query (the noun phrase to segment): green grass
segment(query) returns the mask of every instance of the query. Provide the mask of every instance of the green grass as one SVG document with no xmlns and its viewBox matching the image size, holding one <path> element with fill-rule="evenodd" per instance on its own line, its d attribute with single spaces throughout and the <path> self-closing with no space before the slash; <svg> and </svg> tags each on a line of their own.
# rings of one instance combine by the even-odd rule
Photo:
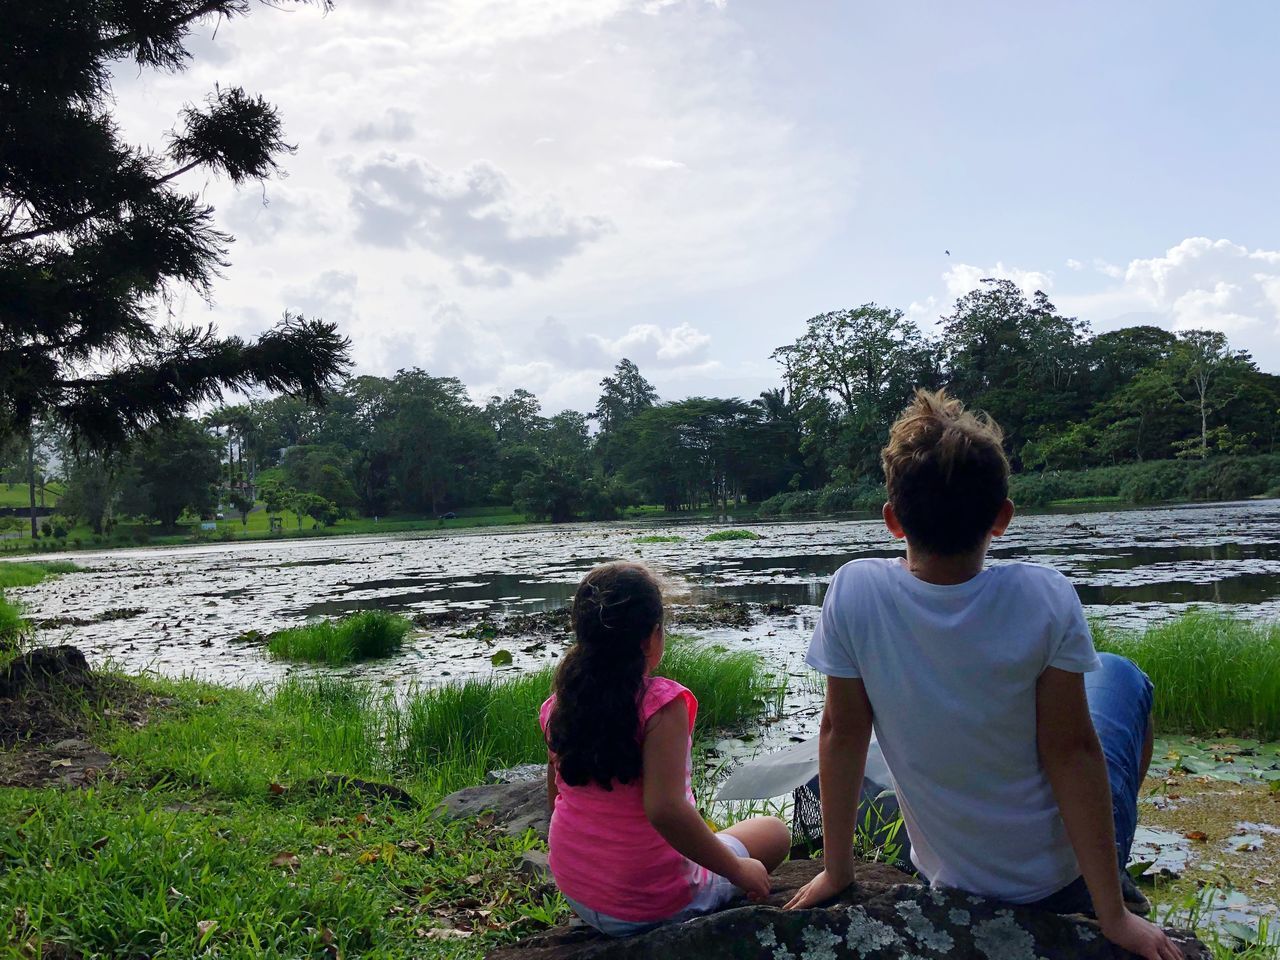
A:
<svg viewBox="0 0 1280 960">
<path fill-rule="evenodd" d="M 706 542 L 741 541 L 762 539 L 762 535 L 750 530 L 739 528 L 720 530 L 707 535 L 702 539 Z"/>
<path fill-rule="evenodd" d="M 25 483 L 0 483 L 0 507 L 29 507 L 29 489 Z M 64 492 L 64 486 L 56 481 L 48 483 L 45 487 L 44 504 L 48 506 L 56 506 L 58 500 Z M 41 503 L 39 487 L 36 493 L 37 504 Z"/>
<path fill-rule="evenodd" d="M 555 667 L 548 667 L 512 678 L 474 678 L 419 691 L 410 697 L 396 719 L 396 735 L 402 762 L 416 772 L 433 771 L 452 782 L 478 779 L 491 769 L 546 760 L 546 749 L 537 721 L 538 709 L 551 691 Z M 760 713 L 776 684 L 759 657 L 749 652 L 729 653 L 725 647 L 700 645 L 673 635 L 657 673 L 687 686 L 699 701 L 697 736 L 703 736 L 711 730 L 739 725 Z"/>
<path fill-rule="evenodd" d="M 1192 611 L 1174 620 L 1151 627 L 1140 633 L 1117 631 L 1095 623 L 1094 634 L 1096 648 L 1130 657 L 1149 675 L 1156 688 L 1155 717 L 1158 731 L 1212 734 L 1220 730 L 1264 740 L 1280 739 L 1280 625 L 1252 623 L 1218 613 Z"/>
<path fill-rule="evenodd" d="M 272 656 L 282 659 L 340 665 L 366 659 L 389 656 L 399 651 L 413 626 L 406 618 L 380 610 L 366 610 L 335 621 L 321 621 L 283 630 L 271 635 L 266 648 Z"/>
<path fill-rule="evenodd" d="M 677 535 L 647 535 L 635 538 L 634 542 L 638 544 L 653 544 L 683 542 L 685 538 Z"/>
<path fill-rule="evenodd" d="M 273 691 L 219 687 L 191 681 L 136 680 L 167 703 L 146 727 L 107 722 L 93 737 L 118 760 L 117 776 L 86 790 L 0 789 L 0 950 L 0 955 L 41 955 L 43 944 L 61 944 L 93 957 L 327 957 L 340 955 L 378 958 L 443 957 L 477 958 L 501 943 L 566 918 L 564 900 L 535 887 L 516 871 L 522 852 L 539 844 L 531 835 L 515 839 L 440 819 L 433 811 L 442 793 L 481 780 L 487 762 L 539 761 L 545 757 L 535 713 L 551 684 L 549 669 L 529 675 L 475 680 L 416 692 L 404 702 L 387 690 L 337 678 L 294 678 Z M 760 707 L 769 681 L 755 656 L 674 642 L 660 671 L 690 686 L 704 703 L 703 726 L 749 719 Z M 328 773 L 399 783 L 421 803 L 414 811 L 309 787 L 313 779 Z M 436 939 L 445 921 L 473 934 L 468 938 Z"/>
<path fill-rule="evenodd" d="M 31 586 L 39 583 L 52 576 L 69 573 L 80 572 L 82 568 L 68 561 L 47 561 L 45 562 L 10 562 L 0 563 L 0 589 Z"/>
</svg>

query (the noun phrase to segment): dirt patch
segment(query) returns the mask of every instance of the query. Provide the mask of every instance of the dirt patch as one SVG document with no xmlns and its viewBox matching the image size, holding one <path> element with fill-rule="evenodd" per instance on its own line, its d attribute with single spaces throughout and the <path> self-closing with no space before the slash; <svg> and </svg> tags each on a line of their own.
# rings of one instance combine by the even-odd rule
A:
<svg viewBox="0 0 1280 960">
<path fill-rule="evenodd" d="M 169 701 L 150 695 L 125 679 L 92 672 L 76 648 L 62 647 L 34 651 L 0 671 L 0 786 L 38 787 L 51 785 L 86 786 L 109 774 L 113 759 L 92 743 L 92 737 L 107 721 L 122 722 L 138 728 L 146 723 L 151 711 Z M 31 669 L 32 662 L 42 666 Z"/>
</svg>

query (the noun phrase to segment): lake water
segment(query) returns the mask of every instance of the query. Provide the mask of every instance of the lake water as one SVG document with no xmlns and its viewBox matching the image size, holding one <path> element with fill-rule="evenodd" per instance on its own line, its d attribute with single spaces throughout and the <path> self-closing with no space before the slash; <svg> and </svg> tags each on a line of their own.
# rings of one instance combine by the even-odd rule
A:
<svg viewBox="0 0 1280 960">
<path fill-rule="evenodd" d="M 856 557 L 898 555 L 900 548 L 876 519 L 751 524 L 763 539 L 706 543 L 703 538 L 717 527 L 702 525 L 609 524 L 493 529 L 447 536 L 337 537 L 75 554 L 73 559 L 89 569 L 17 592 L 34 619 L 76 624 L 42 631 L 42 640 L 74 642 L 98 662 L 109 659 L 130 671 L 148 669 L 233 683 L 272 681 L 294 671 L 331 668 L 294 667 L 269 660 L 262 648 L 233 641 L 251 628 L 265 632 L 312 618 L 376 607 L 412 613 L 462 609 L 504 613 L 542 610 L 565 603 L 581 575 L 595 563 L 619 557 L 643 559 L 664 573 L 676 603 L 720 599 L 788 604 L 796 612 L 761 618 L 749 628 L 693 631 L 716 641 L 760 650 L 797 678 L 804 674 L 799 662 L 827 583 L 837 567 Z M 1028 560 L 1057 567 L 1074 582 L 1089 613 L 1127 627 L 1173 615 L 1193 604 L 1221 606 L 1255 618 L 1280 618 L 1280 500 L 1019 517 L 993 550 L 993 562 Z M 490 671 L 493 645 L 460 636 L 457 627 L 422 632 L 398 658 L 343 669 L 345 673 L 398 685 Z M 513 639 L 500 643 L 513 652 L 515 670 L 555 657 L 556 646 Z M 640 543 L 639 538 L 659 534 L 682 537 L 678 542 Z M 121 610 L 121 619 L 100 619 Z"/>
</svg>

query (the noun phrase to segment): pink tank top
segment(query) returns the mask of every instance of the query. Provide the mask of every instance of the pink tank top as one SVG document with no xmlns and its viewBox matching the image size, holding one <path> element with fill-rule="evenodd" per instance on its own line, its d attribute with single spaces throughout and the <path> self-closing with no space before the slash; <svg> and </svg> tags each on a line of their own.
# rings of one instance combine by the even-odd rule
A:
<svg viewBox="0 0 1280 960">
<path fill-rule="evenodd" d="M 640 922 L 662 919 L 687 907 L 706 872 L 674 849 L 649 823 L 644 811 L 642 779 L 625 785 L 615 781 L 609 791 L 592 782 L 585 786 L 569 786 L 556 774 L 559 795 L 549 825 L 549 867 L 563 895 L 599 912 L 621 920 Z M 654 676 L 647 681 L 639 713 L 641 730 L 656 712 L 676 699 L 683 699 L 688 712 L 690 740 L 698 706 L 693 694 L 679 683 Z M 556 699 L 553 695 L 540 708 L 540 723 L 545 733 Z M 686 754 L 686 795 L 692 804 L 691 761 Z"/>
</svg>

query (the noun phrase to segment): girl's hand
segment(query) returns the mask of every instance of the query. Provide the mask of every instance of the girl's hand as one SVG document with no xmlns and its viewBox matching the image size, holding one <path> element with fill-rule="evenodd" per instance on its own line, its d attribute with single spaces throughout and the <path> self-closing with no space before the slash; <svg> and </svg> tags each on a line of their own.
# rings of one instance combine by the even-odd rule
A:
<svg viewBox="0 0 1280 960">
<path fill-rule="evenodd" d="M 1182 960 L 1183 955 L 1180 949 L 1171 942 L 1161 928 L 1125 910 L 1114 923 L 1102 925 L 1102 931 L 1105 937 L 1114 944 L 1146 960 Z"/>
<path fill-rule="evenodd" d="M 771 883 L 768 872 L 762 862 L 756 859 L 748 858 L 737 858 L 733 875 L 727 877 L 733 884 L 743 890 L 751 901 L 758 902 L 766 900 L 771 893 Z"/>
<path fill-rule="evenodd" d="M 852 881 L 852 876 L 848 880 L 842 881 L 825 870 L 798 891 L 792 899 L 786 904 L 785 909 L 800 909 L 818 906 L 833 899 L 849 886 Z"/>
</svg>

